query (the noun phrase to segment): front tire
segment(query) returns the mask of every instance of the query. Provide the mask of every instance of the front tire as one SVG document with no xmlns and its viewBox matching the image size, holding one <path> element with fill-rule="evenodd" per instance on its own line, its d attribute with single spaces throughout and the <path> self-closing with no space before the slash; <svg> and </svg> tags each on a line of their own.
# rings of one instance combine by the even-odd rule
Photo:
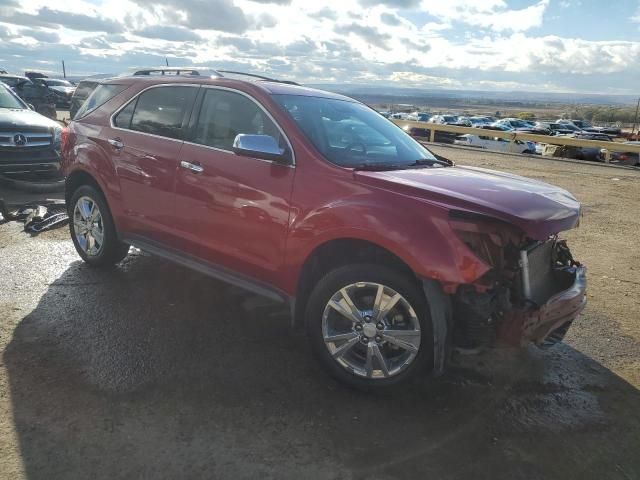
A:
<svg viewBox="0 0 640 480">
<path fill-rule="evenodd" d="M 90 185 L 82 185 L 73 194 L 68 208 L 70 232 L 76 250 L 80 256 L 87 264 L 97 267 L 112 266 L 125 258 L 130 246 L 118 240 L 114 223 L 104 195 L 97 189 Z"/>
<path fill-rule="evenodd" d="M 314 353 L 327 372 L 339 381 L 356 388 L 379 389 L 407 382 L 418 375 L 433 368 L 433 330 L 427 300 L 416 279 L 405 273 L 388 267 L 371 264 L 355 264 L 338 268 L 328 273 L 317 283 L 310 296 L 306 312 L 306 329 Z"/>
</svg>

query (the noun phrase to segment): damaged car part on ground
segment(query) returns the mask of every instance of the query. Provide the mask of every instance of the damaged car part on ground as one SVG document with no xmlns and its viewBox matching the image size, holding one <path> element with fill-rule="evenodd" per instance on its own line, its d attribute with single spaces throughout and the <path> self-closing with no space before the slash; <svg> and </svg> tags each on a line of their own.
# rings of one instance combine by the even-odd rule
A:
<svg viewBox="0 0 640 480">
<path fill-rule="evenodd" d="M 62 146 L 71 237 L 80 256 L 92 267 L 108 266 L 123 260 L 131 245 L 279 301 L 290 303 L 293 320 L 306 326 L 312 350 L 328 372 L 349 385 L 376 388 L 403 383 L 425 371 L 443 372 L 453 346 L 476 348 L 501 343 L 519 346 L 529 342 L 544 345 L 559 340 L 585 303 L 584 267 L 574 262 L 558 233 L 577 227 L 581 212 L 579 202 L 567 191 L 541 182 L 479 168 L 461 167 L 437 157 L 382 116 L 358 102 L 339 95 L 263 79 L 176 77 L 122 77 L 100 84 L 86 102 L 95 107 L 83 109 L 63 134 Z"/>
<path fill-rule="evenodd" d="M 43 204 L 23 205 L 19 207 L 10 209 L 1 198 L 0 200 L 0 224 L 10 221 L 24 221 L 24 231 L 35 235 L 41 232 L 65 226 L 68 222 L 68 216 L 65 203 L 53 202 Z"/>
</svg>

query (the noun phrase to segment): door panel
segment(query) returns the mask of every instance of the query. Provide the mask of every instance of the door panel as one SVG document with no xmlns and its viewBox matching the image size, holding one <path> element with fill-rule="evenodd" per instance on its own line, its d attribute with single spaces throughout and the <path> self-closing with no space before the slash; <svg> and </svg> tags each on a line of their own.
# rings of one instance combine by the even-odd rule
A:
<svg viewBox="0 0 640 480">
<path fill-rule="evenodd" d="M 127 222 L 127 230 L 131 233 L 170 245 L 175 245 L 174 225 L 175 219 L 175 177 L 178 166 L 184 126 L 188 120 L 197 94 L 197 87 L 174 85 L 151 88 L 143 92 L 114 116 L 114 126 L 109 137 L 113 154 L 113 158 L 119 180 L 124 214 Z"/>
<path fill-rule="evenodd" d="M 120 184 L 123 208 L 129 231 L 159 241 L 168 241 L 174 215 L 174 183 L 182 142 L 163 138 L 150 138 L 139 133 L 114 130 L 111 138 L 119 139 L 124 146 L 119 152 L 114 152 L 113 158 Z"/>
<path fill-rule="evenodd" d="M 281 144 L 285 142 L 272 120 L 254 101 L 242 95 L 224 90 L 208 89 L 204 95 L 192 140 L 204 144 L 184 143 L 179 160 L 199 165 L 203 170 L 199 173 L 180 167 L 176 179 L 176 218 L 182 246 L 202 258 L 262 281 L 271 281 L 282 264 L 289 218 L 290 200 L 295 167 L 235 154 L 229 151 L 236 135 L 241 133 L 273 135 Z"/>
<path fill-rule="evenodd" d="M 184 247 L 198 256 L 212 262 L 265 281 L 269 280 L 282 263 L 289 215 L 289 204 L 295 168 L 241 156 L 196 145 L 185 144 L 181 152 L 181 159 L 202 166 L 202 174 L 183 169 L 179 170 L 176 181 L 176 219 Z"/>
</svg>

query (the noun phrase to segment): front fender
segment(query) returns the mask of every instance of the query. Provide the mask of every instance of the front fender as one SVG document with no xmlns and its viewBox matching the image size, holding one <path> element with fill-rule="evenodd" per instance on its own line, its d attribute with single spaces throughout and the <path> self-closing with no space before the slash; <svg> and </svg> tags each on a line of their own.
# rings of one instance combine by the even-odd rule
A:
<svg viewBox="0 0 640 480">
<path fill-rule="evenodd" d="M 291 226 L 287 243 L 287 256 L 284 267 L 289 269 L 288 279 L 297 279 L 305 262 L 318 247 L 333 240 L 344 239 L 357 239 L 375 244 L 391 252 L 408 265 L 418 277 L 437 280 L 450 292 L 459 284 L 472 282 L 489 270 L 457 237 L 450 227 L 446 208 L 384 190 L 371 191 L 360 191 L 357 195 L 334 201 L 309 211 L 294 222 Z"/>
</svg>

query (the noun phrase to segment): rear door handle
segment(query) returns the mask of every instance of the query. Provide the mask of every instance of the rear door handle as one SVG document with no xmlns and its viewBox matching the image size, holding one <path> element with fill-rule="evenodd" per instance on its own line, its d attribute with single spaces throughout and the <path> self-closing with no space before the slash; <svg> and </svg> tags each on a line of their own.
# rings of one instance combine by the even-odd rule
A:
<svg viewBox="0 0 640 480">
<path fill-rule="evenodd" d="M 117 150 L 122 150 L 120 149 L 124 148 L 124 143 L 120 140 L 122 139 L 115 137 L 117 138 L 109 139 L 107 140 L 110 145 Z"/>
<path fill-rule="evenodd" d="M 184 169 L 190 170 L 192 172 L 197 173 L 201 173 L 205 170 L 204 169 L 200 164 L 188 162 L 189 161 L 181 161 L 180 163 L 180 167 Z"/>
</svg>

